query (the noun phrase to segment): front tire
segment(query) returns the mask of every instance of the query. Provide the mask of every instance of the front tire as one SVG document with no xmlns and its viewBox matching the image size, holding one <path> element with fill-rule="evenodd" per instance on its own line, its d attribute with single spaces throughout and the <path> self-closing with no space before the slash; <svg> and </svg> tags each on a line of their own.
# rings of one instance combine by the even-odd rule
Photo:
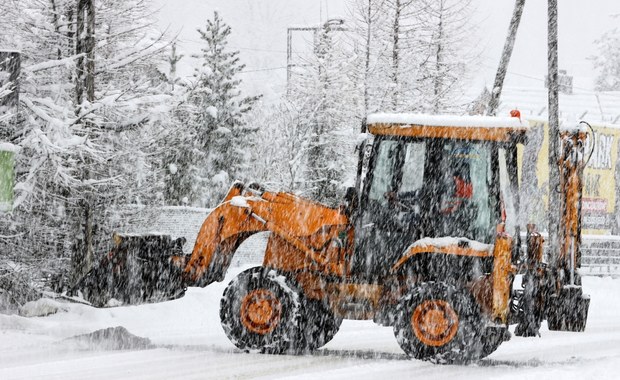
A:
<svg viewBox="0 0 620 380">
<path fill-rule="evenodd" d="M 228 286 L 224 292 L 220 306 L 220 316 L 223 329 L 232 343 L 242 350 L 255 350 L 266 353 L 278 354 L 290 351 L 294 352 L 302 316 L 302 311 L 299 292 L 294 284 L 287 278 L 274 270 L 260 267 L 255 267 L 240 273 Z"/>
<path fill-rule="evenodd" d="M 397 307 L 394 334 L 400 346 L 408 355 L 418 359 L 444 364 L 465 363 L 482 358 L 496 349 L 495 342 L 485 342 L 484 335 L 485 320 L 471 294 L 444 283 L 427 282 L 419 285 L 401 299 Z"/>
</svg>

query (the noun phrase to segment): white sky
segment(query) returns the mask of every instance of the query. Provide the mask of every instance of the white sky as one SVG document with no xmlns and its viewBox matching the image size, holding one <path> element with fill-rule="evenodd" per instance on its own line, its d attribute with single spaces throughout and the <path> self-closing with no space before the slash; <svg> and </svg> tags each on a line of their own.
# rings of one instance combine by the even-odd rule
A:
<svg viewBox="0 0 620 380">
<path fill-rule="evenodd" d="M 231 47 L 241 50 L 241 59 L 247 66 L 244 76 L 247 90 L 269 94 L 281 92 L 285 80 L 286 50 L 286 27 L 292 25 L 316 24 L 325 18 L 348 14 L 343 0 L 154 0 L 161 6 L 160 21 L 162 28 L 169 27 L 171 31 L 180 31 L 181 48 L 187 55 L 199 53 L 197 27 L 204 28 L 205 20 L 211 17 L 216 8 L 233 30 Z M 615 27 L 620 19 L 611 16 L 620 14 L 620 0 L 559 0 L 559 66 L 574 76 L 575 87 L 591 88 L 593 74 L 591 62 L 586 58 L 597 53 L 592 42 L 606 31 Z M 541 86 L 547 70 L 546 53 L 547 34 L 546 30 L 547 0 L 527 0 L 506 82 L 507 86 Z M 514 6 L 514 0 L 473 0 L 483 48 L 480 70 L 474 73 L 473 93 L 478 93 L 482 86 L 492 84 Z M 180 74 L 191 74 L 195 62 L 186 58 L 180 70 Z M 252 70 L 273 69 L 264 71 Z"/>
</svg>

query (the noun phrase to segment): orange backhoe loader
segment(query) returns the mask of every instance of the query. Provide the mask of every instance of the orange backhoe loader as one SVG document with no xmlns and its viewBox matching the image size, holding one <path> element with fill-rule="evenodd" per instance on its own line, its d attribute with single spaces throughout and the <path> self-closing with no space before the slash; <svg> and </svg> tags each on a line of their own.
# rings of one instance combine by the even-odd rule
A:
<svg viewBox="0 0 620 380">
<path fill-rule="evenodd" d="M 561 178 L 562 209 L 549 211 L 562 213 L 560 259 L 546 264 L 543 237 L 530 225 L 527 230 L 526 247 L 523 251 L 517 218 L 519 205 L 517 150 L 525 142 L 528 124 L 517 117 L 460 117 L 398 114 L 376 114 L 367 118 L 368 139 L 360 147 L 356 187 L 348 189 L 344 204 L 336 209 L 288 193 L 267 191 L 257 185 L 233 184 L 224 200 L 205 218 L 191 256 L 183 257 L 179 248 L 182 242 L 165 237 L 116 236 L 117 244 L 102 267 L 118 276 L 108 288 L 128 288 L 132 278 L 144 278 L 143 283 L 170 282 L 169 290 L 155 294 L 147 285 L 118 293 L 128 302 L 137 301 L 130 296 L 137 289 L 139 301 L 179 297 L 186 286 L 205 286 L 223 280 L 237 247 L 249 236 L 261 231 L 271 231 L 262 265 L 240 273 L 225 289 L 220 306 L 221 323 L 230 340 L 241 349 L 271 353 L 304 352 L 324 346 L 337 332 L 343 319 L 371 319 L 382 325 L 392 326 L 401 349 L 414 358 L 443 363 L 469 362 L 489 355 L 510 336 L 508 325 L 517 323 L 516 335 L 536 336 L 542 321 L 546 319 L 550 330 L 584 331 L 590 298 L 582 292 L 579 274 L 580 258 L 581 197 L 585 131 L 578 128 L 562 131 Z M 135 260 L 152 263 L 138 275 L 123 277 L 123 267 Z M 513 285 L 517 273 L 523 275 L 520 287 Z M 153 277 L 153 267 L 161 272 Z"/>
</svg>

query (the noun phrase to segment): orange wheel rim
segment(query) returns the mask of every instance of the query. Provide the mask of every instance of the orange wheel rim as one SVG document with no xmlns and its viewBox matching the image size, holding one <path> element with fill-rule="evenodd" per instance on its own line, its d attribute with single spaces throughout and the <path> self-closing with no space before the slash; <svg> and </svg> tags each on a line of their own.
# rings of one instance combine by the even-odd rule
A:
<svg viewBox="0 0 620 380">
<path fill-rule="evenodd" d="M 441 300 L 426 300 L 416 307 L 411 318 L 411 323 L 412 329 L 417 338 L 423 343 L 427 345 L 436 347 L 441 346 L 451 341 L 457 333 L 459 321 L 457 313 L 448 302 Z"/>
<path fill-rule="evenodd" d="M 241 302 L 240 315 L 242 324 L 251 332 L 263 335 L 272 332 L 278 324 L 280 320 L 282 311 L 282 307 L 280 302 L 273 292 L 263 289 L 253 290 L 244 297 Z"/>
</svg>

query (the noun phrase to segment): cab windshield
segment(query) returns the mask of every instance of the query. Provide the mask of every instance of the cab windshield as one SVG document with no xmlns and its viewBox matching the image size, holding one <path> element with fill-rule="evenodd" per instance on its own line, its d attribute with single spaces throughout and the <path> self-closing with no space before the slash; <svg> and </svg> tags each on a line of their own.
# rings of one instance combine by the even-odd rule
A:
<svg viewBox="0 0 620 380">
<path fill-rule="evenodd" d="M 404 218 L 415 226 L 404 227 L 416 232 L 417 238 L 446 236 L 464 237 L 486 243 L 492 243 L 494 236 L 495 226 L 499 221 L 499 191 L 493 186 L 497 164 L 497 150 L 492 143 L 439 139 L 414 140 L 384 139 L 376 143 L 374 169 L 370 180 L 367 203 L 370 213 L 373 208 L 376 215 L 397 215 L 400 219 Z"/>
</svg>

